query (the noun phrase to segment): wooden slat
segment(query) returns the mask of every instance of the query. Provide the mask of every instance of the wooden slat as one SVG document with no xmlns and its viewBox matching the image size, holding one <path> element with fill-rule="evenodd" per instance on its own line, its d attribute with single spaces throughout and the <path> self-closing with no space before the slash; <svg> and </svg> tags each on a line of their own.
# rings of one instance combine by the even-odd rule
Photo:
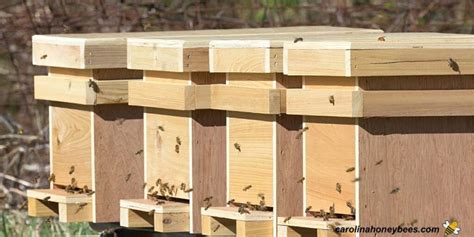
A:
<svg viewBox="0 0 474 237">
<path fill-rule="evenodd" d="M 47 197 L 51 197 L 47 200 L 50 202 L 63 203 L 67 204 L 82 203 L 91 203 L 92 201 L 92 197 L 86 194 L 77 194 L 67 193 L 65 190 L 61 189 L 29 189 L 31 190 L 27 190 L 27 195 L 28 197 L 37 199 L 42 200 L 46 198 Z"/>
<path fill-rule="evenodd" d="M 147 81 L 129 81 L 129 105 L 148 107 L 179 110 L 194 110 L 195 106 L 195 98 L 193 85 L 176 85 Z"/>
<path fill-rule="evenodd" d="M 284 73 L 291 75 L 340 76 L 381 76 L 404 75 L 443 75 L 472 74 L 474 70 L 474 61 L 471 56 L 474 52 L 472 45 L 474 39 L 471 35 L 406 33 L 402 34 L 390 33 L 385 33 L 375 37 L 371 34 L 342 40 L 329 37 L 324 41 L 316 39 L 309 39 L 298 43 L 286 42 L 284 48 Z M 450 58 L 455 63 L 449 63 Z"/>
<path fill-rule="evenodd" d="M 91 133 L 93 124 L 91 120 L 92 110 L 91 106 L 57 103 L 52 103 L 50 108 L 51 114 L 50 127 L 51 125 L 51 132 L 52 172 L 55 176 L 55 180 L 54 184 L 65 186 L 71 184 L 71 178 L 75 177 L 78 187 L 82 187 L 85 185 L 92 188 L 92 146 Z M 70 175 L 71 166 L 74 166 L 74 172 Z"/>
<path fill-rule="evenodd" d="M 189 204 L 187 203 L 171 201 L 163 201 L 165 202 L 157 206 L 155 201 L 148 199 L 121 199 L 120 202 L 120 207 L 122 208 L 131 209 L 144 212 L 148 212 L 153 210 L 157 213 L 180 213 L 189 212 Z"/>
<path fill-rule="evenodd" d="M 238 220 L 236 223 L 236 232 L 238 237 L 248 237 L 255 236 L 268 237 L 272 237 L 273 235 L 273 221 L 268 221 L 250 222 L 242 221 Z"/>
<path fill-rule="evenodd" d="M 93 220 L 93 211 L 92 204 L 90 203 L 72 203 L 70 204 L 60 203 L 58 204 L 59 210 L 59 221 L 62 222 L 66 223 L 77 222 L 89 222 Z"/>
<path fill-rule="evenodd" d="M 255 221 L 268 221 L 273 219 L 273 215 L 272 212 L 260 211 L 250 211 L 250 214 L 240 214 L 237 207 L 211 207 L 206 210 L 202 208 L 201 212 L 203 216 L 210 216 L 219 218 L 223 218 L 235 220 L 248 221 L 250 222 Z"/>
<path fill-rule="evenodd" d="M 86 105 L 106 104 L 127 103 L 128 99 L 128 80 L 96 81 L 90 81 L 78 79 L 60 77 L 40 76 L 35 76 L 34 81 L 34 87 L 35 99 L 70 103 Z"/>
<path fill-rule="evenodd" d="M 300 227 L 305 228 L 316 229 L 331 230 L 331 225 L 335 225 L 339 227 L 355 227 L 356 223 L 357 222 L 338 218 L 330 218 L 329 220 L 325 221 L 321 218 L 299 216 L 295 216 L 285 222 L 286 217 L 279 217 L 278 220 L 278 225 L 283 225 L 295 227 Z"/>
<path fill-rule="evenodd" d="M 124 68 L 117 68 L 109 69 L 105 68 L 93 69 L 80 69 L 68 68 L 52 67 L 48 67 L 48 76 L 53 77 L 64 77 L 76 79 L 90 80 L 88 79 L 97 80 L 112 80 L 135 79 L 141 79 L 143 76 L 143 71 L 139 70 L 131 70 Z"/>
<path fill-rule="evenodd" d="M 94 222 L 118 222 L 120 217 L 119 206 L 120 199 L 143 198 L 143 191 L 142 187 L 144 180 L 143 170 L 144 172 L 143 151 L 144 144 L 143 137 L 143 109 L 139 107 L 133 107 L 126 105 L 98 105 L 94 107 L 94 125 L 93 134 L 94 138 L 93 179 L 92 189 L 95 191 L 93 204 L 95 212 L 94 217 Z"/>
<path fill-rule="evenodd" d="M 182 232 L 189 232 L 190 227 L 189 220 L 189 214 L 188 212 L 182 213 L 156 213 L 155 211 L 154 216 L 154 230 L 157 232 L 165 233 Z"/>
<path fill-rule="evenodd" d="M 149 215 L 148 212 L 134 210 L 132 209 L 120 207 L 120 226 L 127 227 L 135 227 L 142 228 L 153 227 L 154 225 L 154 217 L 153 215 Z"/>
<path fill-rule="evenodd" d="M 162 37 L 167 38 L 181 36 L 197 36 L 230 35 L 246 35 L 277 34 L 294 32 L 317 31 L 332 31 L 336 32 L 343 31 L 372 31 L 374 30 L 317 26 L 305 26 L 303 27 L 265 28 L 255 29 L 208 30 L 194 31 L 178 31 L 156 32 L 92 34 L 74 34 L 52 35 L 34 35 L 32 41 L 33 47 L 33 63 L 34 65 L 84 69 L 89 68 L 126 68 L 127 64 L 127 58 L 126 39 L 133 37 Z"/>
<path fill-rule="evenodd" d="M 59 212 L 58 209 L 58 204 L 53 202 L 46 201 L 32 197 L 28 197 L 28 216 L 41 217 L 53 216 L 57 216 Z"/>
</svg>

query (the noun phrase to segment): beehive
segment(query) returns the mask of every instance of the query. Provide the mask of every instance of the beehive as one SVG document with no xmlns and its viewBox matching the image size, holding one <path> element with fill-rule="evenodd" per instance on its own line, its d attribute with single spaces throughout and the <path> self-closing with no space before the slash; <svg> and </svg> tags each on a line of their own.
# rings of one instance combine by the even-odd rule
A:
<svg viewBox="0 0 474 237">
<path fill-rule="evenodd" d="M 205 197 L 212 197 L 211 206 L 226 207 L 228 191 L 232 196 L 236 189 L 242 189 L 244 184 L 225 178 L 241 166 L 259 166 L 260 161 L 254 159 L 256 154 L 262 155 L 263 164 L 258 171 L 269 175 L 260 189 L 258 182 L 254 185 L 259 192 L 267 192 L 267 206 L 273 206 L 272 179 L 272 148 L 275 135 L 272 120 L 280 111 L 281 91 L 274 86 L 276 76 L 272 74 L 226 74 L 227 70 L 211 73 L 216 68 L 212 62 L 223 63 L 221 59 L 210 57 L 212 49 L 208 46 L 212 39 L 220 38 L 228 40 L 245 39 L 249 40 L 279 38 L 294 39 L 296 35 L 347 34 L 358 30 L 321 27 L 303 29 L 298 28 L 277 34 L 252 35 L 247 33 L 240 35 L 221 35 L 165 38 L 128 38 L 128 69 L 144 70 L 144 80 L 131 82 L 129 88 L 130 105 L 145 107 L 145 175 L 147 195 L 158 190 L 157 180 L 175 188 L 183 185 L 194 190 L 188 193 L 181 191 L 165 194 L 175 199 L 170 201 L 189 203 L 189 227 L 185 226 L 179 230 L 201 233 L 201 209 L 209 205 Z M 282 71 L 282 42 L 275 52 L 280 58 L 270 58 L 267 54 L 269 49 L 257 48 L 248 55 L 257 57 L 250 60 L 247 66 L 260 68 L 261 64 L 272 64 L 272 70 Z M 239 142 L 244 150 L 241 157 L 243 163 L 232 165 L 233 159 L 225 159 L 234 155 L 233 135 L 246 134 Z M 131 217 L 135 211 L 145 212 L 129 204 L 135 201 L 127 200 L 122 207 L 123 216 Z M 231 112 L 241 116 L 240 131 L 229 126 Z M 262 136 L 263 141 L 256 141 L 257 145 L 251 145 L 252 136 Z M 131 227 L 134 221 L 129 218 L 120 224 Z M 241 176 L 248 180 L 255 177 L 242 172 Z M 256 203 L 258 191 L 249 201 Z M 240 198 L 237 202 L 247 202 Z M 268 221 L 271 234 L 272 225 Z M 154 210 L 166 210 L 158 207 Z M 371 30 L 359 30 L 363 32 Z"/>
</svg>

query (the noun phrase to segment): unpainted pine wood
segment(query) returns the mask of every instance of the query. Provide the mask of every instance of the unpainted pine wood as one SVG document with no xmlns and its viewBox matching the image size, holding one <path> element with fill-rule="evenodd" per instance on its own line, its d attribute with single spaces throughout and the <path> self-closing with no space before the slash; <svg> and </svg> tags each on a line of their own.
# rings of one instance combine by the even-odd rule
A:
<svg viewBox="0 0 474 237">
<path fill-rule="evenodd" d="M 154 225 L 154 217 L 153 215 L 149 215 L 148 212 L 140 211 L 122 207 L 120 209 L 120 226 L 127 227 L 140 227 L 138 228 L 153 227 Z"/>
<path fill-rule="evenodd" d="M 189 213 L 156 213 L 155 211 L 154 216 L 154 230 L 158 232 L 166 233 L 179 232 L 189 232 L 190 225 L 189 220 Z"/>
<path fill-rule="evenodd" d="M 92 202 L 92 198 L 90 195 L 83 193 L 82 194 L 78 193 L 69 193 L 62 189 L 56 188 L 58 189 L 31 189 L 27 190 L 27 197 L 38 199 L 45 199 L 47 196 L 49 202 L 64 203 L 70 204 L 73 203 L 90 203 Z"/>
<path fill-rule="evenodd" d="M 254 236 L 269 237 L 273 236 L 273 222 L 271 221 L 245 221 L 237 220 L 236 223 L 236 236 L 239 237 L 247 237 Z"/>
<path fill-rule="evenodd" d="M 211 47 L 209 51 L 210 58 L 210 72 L 231 72 L 250 73 L 270 73 L 270 64 L 269 60 L 270 48 L 213 48 Z"/>
<path fill-rule="evenodd" d="M 195 110 L 195 101 L 196 99 L 193 86 L 187 85 L 177 85 L 146 81 L 130 81 L 129 86 L 129 104 L 133 106 L 138 106 L 179 110 Z"/>
<path fill-rule="evenodd" d="M 286 49 L 285 47 L 283 73 L 289 75 L 297 75 L 320 76 L 324 76 L 328 75 L 333 76 L 346 76 L 346 60 L 345 62 L 346 55 L 344 50 L 338 50 L 328 49 L 320 50 L 312 49 L 314 50 L 300 49 Z"/>
<path fill-rule="evenodd" d="M 303 177 L 303 148 L 302 137 L 298 135 L 302 128 L 303 116 L 281 114 L 276 117 L 276 166 L 276 208 L 277 216 L 295 215 L 303 215 L 303 184 L 296 182 Z M 277 74 L 277 88 L 302 88 L 302 77 L 294 77 Z"/>
<path fill-rule="evenodd" d="M 60 67 L 48 67 L 48 75 L 51 77 L 62 77 L 74 79 L 80 79 L 87 80 L 91 79 L 98 80 L 112 80 L 135 79 L 141 79 L 143 76 L 143 71 L 139 70 L 132 70 L 125 68 L 118 68 L 110 69 L 106 68 L 98 69 L 80 69 Z"/>
<path fill-rule="evenodd" d="M 62 222 L 66 223 L 79 222 L 89 222 L 93 221 L 93 215 L 92 204 L 90 203 L 76 203 L 74 204 L 58 203 L 59 211 L 59 221 Z"/>
<path fill-rule="evenodd" d="M 59 103 L 51 103 L 51 117 L 50 126 L 52 127 L 51 132 L 52 172 L 55 176 L 55 180 L 54 184 L 59 185 L 68 185 L 72 183 L 71 179 L 75 178 L 78 187 L 82 187 L 85 185 L 92 188 L 92 146 L 91 133 L 93 125 L 91 119 L 92 111 L 92 107 L 88 106 Z M 70 174 L 72 165 L 75 171 Z"/>
<path fill-rule="evenodd" d="M 349 118 L 321 117 L 305 116 L 305 125 L 308 129 L 304 133 L 305 138 L 306 162 L 306 194 L 307 201 L 306 206 L 312 206 L 312 209 L 318 211 L 323 208 L 328 213 L 329 207 L 334 204 L 336 213 L 346 214 L 350 214 L 350 209 L 346 206 L 346 202 L 349 201 L 355 204 L 355 183 L 351 181 L 355 179 L 355 171 L 350 172 L 346 172 L 347 169 L 355 167 L 356 154 L 355 119 Z M 351 80 L 354 84 L 348 84 L 346 78 L 334 78 L 333 83 L 327 83 L 328 78 L 318 77 L 305 78 L 304 81 L 304 87 L 309 90 L 313 88 L 319 89 L 323 87 L 329 89 L 333 87 L 337 88 L 344 87 L 348 88 L 344 90 L 351 90 L 355 87 L 355 80 Z M 337 183 L 341 184 L 341 194 L 336 189 Z M 321 80 L 321 85 L 317 82 Z"/>
<path fill-rule="evenodd" d="M 211 236 L 235 236 L 236 234 L 236 221 L 234 220 L 224 218 L 220 218 L 209 216 L 204 216 L 203 214 L 202 219 L 202 235 Z"/>
<path fill-rule="evenodd" d="M 164 203 L 157 204 L 157 202 L 150 199 L 120 199 L 120 207 L 141 211 L 148 212 L 154 209 L 156 213 L 176 213 L 189 212 L 189 204 L 185 202 L 176 201 L 170 200 L 165 200 Z"/>
<path fill-rule="evenodd" d="M 226 156 L 226 112 L 222 111 L 205 109 L 206 110 L 197 110 L 192 112 L 192 159 L 191 163 L 192 167 L 192 183 L 189 188 L 194 188 L 191 194 L 192 202 L 191 213 L 193 222 L 191 228 L 192 233 L 201 233 L 201 208 L 208 204 L 203 200 L 207 197 L 212 196 L 211 202 L 213 206 L 222 206 L 226 205 L 226 169 L 227 165 Z M 226 79 L 226 74 L 213 74 L 205 72 L 191 74 L 193 85 L 224 84 Z"/>
<path fill-rule="evenodd" d="M 54 202 L 44 201 L 36 198 L 30 197 L 28 197 L 28 216 L 40 217 L 51 216 L 57 216 L 59 211 L 58 210 L 58 204 Z"/>
<path fill-rule="evenodd" d="M 452 117 L 371 118 L 360 120 L 360 129 L 359 136 L 360 146 L 359 151 L 361 176 L 360 189 L 360 226 L 367 226 L 373 225 L 380 226 L 398 225 L 403 222 L 409 223 L 416 219 L 416 226 L 440 226 L 446 220 L 456 217 L 462 230 L 461 235 L 470 236 L 474 234 L 474 227 L 471 223 L 474 216 L 472 192 L 474 194 L 473 173 L 474 163 L 473 159 L 474 121 L 472 116 L 458 116 Z M 474 87 L 472 76 L 455 76 L 387 77 L 361 78 L 360 83 L 361 88 L 368 90 L 374 90 L 469 89 Z M 425 234 L 424 236 L 436 236 Z"/>
<path fill-rule="evenodd" d="M 119 207 L 120 199 L 143 198 L 143 187 L 144 177 L 143 173 L 144 169 L 143 150 L 144 146 L 143 135 L 143 109 L 139 107 L 131 107 L 127 105 L 96 105 L 94 109 L 94 182 L 92 187 L 95 192 L 95 196 L 94 203 L 95 207 L 94 220 L 98 222 L 110 222 L 119 221 L 120 216 Z"/>
<path fill-rule="evenodd" d="M 275 145 L 274 143 L 275 129 L 275 115 L 270 115 L 252 114 L 248 113 L 228 112 L 228 135 L 229 139 L 228 143 L 229 159 L 229 199 L 234 199 L 238 202 L 246 203 L 248 201 L 255 204 L 259 204 L 260 199 L 257 194 L 264 193 L 267 205 L 273 205 L 273 161 Z M 230 73 L 227 76 L 227 84 L 259 88 L 275 88 L 276 83 L 274 74 Z M 253 185 L 249 190 L 245 191 L 242 190 L 249 185 Z M 236 147 L 240 147 L 240 152 Z"/>
<path fill-rule="evenodd" d="M 163 109 L 145 108 L 147 145 L 146 156 L 146 177 L 147 189 L 155 185 L 158 179 L 161 179 L 162 183 L 168 183 L 169 186 L 174 185 L 179 188 L 182 183 L 186 184 L 186 188 L 193 186 L 189 183 L 190 147 L 191 138 L 190 129 L 190 122 L 191 112 L 187 111 L 167 110 Z M 189 193 L 185 193 L 181 190 L 178 190 L 177 194 L 169 195 L 178 198 L 189 199 Z M 179 138 L 181 145 L 178 144 L 177 139 Z"/>
</svg>

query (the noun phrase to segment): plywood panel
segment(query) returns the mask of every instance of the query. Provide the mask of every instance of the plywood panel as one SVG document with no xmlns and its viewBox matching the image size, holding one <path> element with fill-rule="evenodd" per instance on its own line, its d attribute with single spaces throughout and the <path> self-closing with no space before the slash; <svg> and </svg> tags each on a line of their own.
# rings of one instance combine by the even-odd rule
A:
<svg viewBox="0 0 474 237">
<path fill-rule="evenodd" d="M 355 183 L 351 181 L 355 179 L 355 172 L 346 172 L 347 168 L 355 167 L 356 152 L 355 123 L 355 119 L 349 118 L 319 117 L 305 116 L 305 126 L 309 129 L 303 133 L 305 137 L 306 171 L 306 187 L 307 197 L 306 206 L 312 206 L 312 209 L 316 211 L 323 209 L 328 213 L 329 207 L 334 204 L 336 213 L 346 214 L 350 214 L 350 210 L 346 205 L 347 200 L 355 204 Z M 309 90 L 313 88 L 322 89 L 329 89 L 354 90 L 356 80 L 339 77 L 330 78 L 324 77 L 305 77 L 304 82 L 305 89 Z M 337 183 L 341 184 L 341 194 L 336 189 Z"/>
<path fill-rule="evenodd" d="M 93 190 L 95 190 L 95 211 L 94 216 L 96 222 L 114 222 L 119 221 L 120 207 L 119 203 L 120 199 L 143 198 L 143 193 L 142 185 L 144 181 L 143 173 L 144 169 L 143 152 L 139 152 L 144 148 L 143 137 L 143 109 L 139 107 L 131 107 L 127 105 L 99 105 L 94 107 L 94 149 L 95 153 L 94 162 L 94 179 Z"/>
<path fill-rule="evenodd" d="M 471 236 L 474 232 L 472 222 L 474 210 L 472 206 L 474 189 L 474 177 L 472 171 L 474 167 L 474 117 L 427 117 L 405 118 L 376 118 L 364 119 L 360 121 L 359 149 L 361 177 L 360 188 L 360 224 L 365 226 L 370 225 L 397 225 L 403 222 L 407 223 L 417 219 L 417 226 L 440 226 L 446 220 L 453 218 L 457 219 L 462 230 L 461 235 Z M 453 89 L 473 89 L 474 81 L 471 76 L 455 76 L 385 77 L 361 78 L 360 87 L 369 90 Z M 398 192 L 390 194 L 393 190 L 399 188 Z"/>
<path fill-rule="evenodd" d="M 213 206 L 224 206 L 226 203 L 226 120 L 226 112 L 214 110 L 197 110 L 192 112 L 192 186 L 194 190 L 192 193 L 192 200 L 191 214 L 193 219 L 191 233 L 201 233 L 201 207 L 204 207 L 208 204 L 203 200 L 207 197 L 212 196 L 211 202 Z M 192 73 L 192 82 L 197 85 L 225 83 L 225 74 L 196 73 Z"/>
<path fill-rule="evenodd" d="M 147 108 L 145 109 L 146 123 L 146 153 L 146 181 L 150 187 L 154 185 L 159 177 L 165 183 L 169 183 L 169 186 L 174 185 L 179 188 L 181 183 L 185 183 L 189 188 L 189 162 L 191 134 L 190 133 L 190 112 L 186 111 L 179 111 Z M 171 195 L 180 198 L 188 199 L 190 195 L 179 190 L 176 195 Z M 177 143 L 177 138 L 179 138 L 181 145 Z M 175 149 L 177 144 L 179 149 Z"/>
<path fill-rule="evenodd" d="M 303 175 L 303 139 L 297 135 L 302 127 L 303 117 L 291 115 L 281 114 L 276 117 L 277 124 L 276 128 L 276 180 L 277 206 L 276 208 L 277 216 L 292 216 L 303 215 L 303 184 L 297 182 Z M 277 88 L 302 88 L 302 78 L 286 76 L 279 74 L 277 76 Z"/>
<path fill-rule="evenodd" d="M 71 184 L 71 178 L 75 178 L 79 187 L 86 185 L 92 188 L 91 173 L 92 146 L 91 135 L 92 126 L 91 121 L 91 107 L 87 106 L 58 103 L 51 103 L 51 119 L 50 123 L 51 127 L 52 161 L 52 172 L 55 176 L 55 184 L 60 185 L 67 185 Z M 74 172 L 69 174 L 71 166 L 74 166 Z"/>
</svg>

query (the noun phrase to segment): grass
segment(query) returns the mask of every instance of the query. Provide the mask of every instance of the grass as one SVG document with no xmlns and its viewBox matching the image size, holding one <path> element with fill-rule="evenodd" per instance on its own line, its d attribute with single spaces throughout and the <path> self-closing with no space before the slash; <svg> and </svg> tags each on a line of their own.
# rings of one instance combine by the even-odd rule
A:
<svg viewBox="0 0 474 237">
<path fill-rule="evenodd" d="M 99 233 L 91 229 L 88 223 L 60 223 L 57 218 L 44 218 L 28 217 L 26 211 L 10 210 L 1 210 L 0 215 L 0 237 L 5 237 L 16 236 L 20 237 L 27 236 L 70 236 L 93 235 L 98 235 Z"/>
</svg>

